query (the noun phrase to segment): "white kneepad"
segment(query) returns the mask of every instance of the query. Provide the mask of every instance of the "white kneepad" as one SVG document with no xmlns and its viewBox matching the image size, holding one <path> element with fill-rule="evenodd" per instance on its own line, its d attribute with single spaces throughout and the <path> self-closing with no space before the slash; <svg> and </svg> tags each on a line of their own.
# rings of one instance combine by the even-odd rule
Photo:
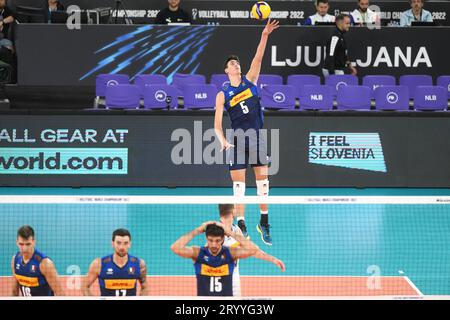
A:
<svg viewBox="0 0 450 320">
<path fill-rule="evenodd" d="M 233 182 L 233 192 L 234 196 L 241 197 L 245 196 L 245 194 L 246 184 L 243 182 Z"/>
<path fill-rule="evenodd" d="M 256 180 L 257 190 L 257 195 L 260 196 L 268 196 L 269 192 L 269 180 L 267 179 L 263 180 Z"/>
</svg>

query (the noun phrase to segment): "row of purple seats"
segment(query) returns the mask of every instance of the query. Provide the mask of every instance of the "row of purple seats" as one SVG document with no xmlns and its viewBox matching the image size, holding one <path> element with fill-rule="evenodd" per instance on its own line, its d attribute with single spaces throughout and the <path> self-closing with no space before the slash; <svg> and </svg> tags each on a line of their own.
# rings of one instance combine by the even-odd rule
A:
<svg viewBox="0 0 450 320">
<path fill-rule="evenodd" d="M 143 107 L 146 109 L 174 109 L 178 107 L 178 98 L 180 91 L 174 86 L 163 84 L 153 84 L 140 87 L 136 84 L 117 84 L 119 85 L 108 86 L 105 91 L 105 106 L 109 109 L 139 109 L 141 106 L 141 99 L 143 99 Z M 217 92 L 216 86 L 210 84 L 206 85 L 201 85 L 191 84 L 184 87 L 183 93 L 185 109 L 213 109 Z"/>
<path fill-rule="evenodd" d="M 404 75 L 399 77 L 399 85 L 408 87 L 411 100 L 413 98 L 416 87 L 421 86 L 433 86 L 433 80 L 431 76 L 427 75 Z M 362 78 L 362 85 L 372 89 L 372 97 L 374 97 L 375 89 L 381 86 L 385 86 L 389 85 L 392 86 L 396 85 L 396 79 L 394 76 L 386 75 L 367 75 Z M 359 85 L 359 80 L 357 76 L 351 75 L 330 75 L 325 80 L 325 84 L 333 88 L 333 94 L 336 98 L 337 91 L 343 86 L 350 85 Z M 299 88 L 300 94 L 304 85 L 321 85 L 320 77 L 315 75 L 290 75 L 288 78 L 287 84 L 293 85 Z M 446 87 L 448 99 L 450 99 L 450 76 L 441 76 L 437 78 L 436 86 Z"/>
<path fill-rule="evenodd" d="M 373 98 L 375 101 L 375 110 L 409 110 L 410 92 L 407 86 L 386 85 L 377 87 L 374 92 L 370 86 L 346 85 L 340 88 L 336 94 L 337 110 L 370 110 Z M 327 85 L 322 85 L 305 85 L 303 86 L 299 100 L 301 110 L 332 110 L 334 100 L 335 88 Z M 273 109 L 294 110 L 296 101 L 295 87 L 291 85 L 267 85 L 262 89 L 261 104 L 265 109 Z M 446 89 L 440 86 L 417 86 L 415 90 L 413 98 L 414 104 L 414 110 L 447 110 L 448 102 Z"/>
<path fill-rule="evenodd" d="M 145 86 L 143 90 L 137 85 L 123 84 L 107 87 L 105 94 L 106 98 L 105 103 L 106 107 L 112 109 L 116 108 L 127 109 L 140 108 L 142 97 L 144 109 L 164 109 L 169 108 L 173 109 L 178 107 L 178 89 L 173 86 L 163 84 Z M 336 99 L 338 110 L 370 110 L 372 102 L 372 89 L 367 86 L 347 85 L 339 89 Z M 268 85 L 262 88 L 261 105 L 266 109 L 296 110 L 296 100 L 295 87 L 291 85 Z M 376 87 L 374 97 L 376 110 L 409 110 L 409 88 L 405 86 L 387 86 Z M 299 101 L 301 110 L 333 110 L 333 87 L 325 85 L 304 85 Z M 415 89 L 414 100 L 414 110 L 447 110 L 447 92 L 443 87 L 435 86 L 420 86 Z M 183 92 L 185 109 L 214 109 L 217 88 L 213 85 L 193 85 L 185 85 Z"/>
<path fill-rule="evenodd" d="M 131 81 L 128 76 L 123 74 L 102 74 L 97 77 L 96 84 L 96 97 L 103 97 L 107 86 L 119 84 L 127 84 Z M 399 78 L 399 85 L 409 87 L 410 99 L 413 98 L 416 86 L 433 86 L 433 80 L 431 76 L 427 75 L 404 75 Z M 287 85 L 293 85 L 296 89 L 296 98 L 300 97 L 303 86 L 308 85 L 321 85 L 321 78 L 316 75 L 290 75 L 287 79 Z M 172 84 L 182 93 L 186 85 L 197 84 L 201 85 L 206 84 L 206 80 L 205 76 L 197 74 L 184 74 L 176 73 L 173 78 Z M 359 85 L 359 80 L 357 76 L 349 75 L 331 75 L 325 79 L 325 84 L 334 88 L 333 94 L 335 98 L 339 89 L 342 85 Z M 372 97 L 376 88 L 380 86 L 392 85 L 396 85 L 396 80 L 394 76 L 386 75 L 367 75 L 362 78 L 362 85 L 372 88 Z M 134 83 L 142 89 L 144 86 L 152 84 L 167 84 L 167 80 L 165 76 L 157 74 L 155 75 L 139 75 L 135 77 Z M 258 81 L 258 89 L 260 94 L 262 94 L 262 88 L 267 85 L 283 85 L 283 78 L 279 75 L 261 74 Z M 224 74 L 213 74 L 210 82 L 220 90 L 224 84 L 228 83 L 228 77 Z M 450 76 L 441 76 L 437 78 L 436 85 L 441 86 L 447 89 L 448 98 L 450 99 Z"/>
<path fill-rule="evenodd" d="M 410 96 L 411 100 L 414 96 L 415 88 L 419 86 L 433 86 L 433 78 L 429 75 L 404 75 L 399 77 L 399 84 L 409 88 Z M 289 75 L 287 79 L 287 85 L 293 85 L 296 89 L 296 94 L 298 99 L 304 85 L 321 85 L 321 78 L 316 75 Z M 380 86 L 389 85 L 396 85 L 396 77 L 389 75 L 367 75 L 362 78 L 362 85 L 372 88 L 372 97 L 376 88 Z M 325 84 L 334 88 L 333 94 L 336 98 L 337 92 L 342 85 L 359 85 L 359 80 L 357 76 L 351 75 L 331 75 L 325 79 Z M 262 94 L 262 88 L 267 85 L 283 85 L 283 79 L 281 75 L 261 74 L 258 80 L 258 89 L 260 94 Z M 229 82 L 226 74 L 213 74 L 211 77 L 211 84 L 215 84 L 219 91 L 222 86 Z M 450 76 L 439 76 L 436 85 L 447 88 L 448 96 L 450 100 Z M 195 77 L 200 75 L 185 75 L 187 78 L 192 77 L 193 81 L 196 81 Z M 206 83 L 203 75 L 202 82 L 193 82 L 199 84 Z M 174 77 L 174 84 L 176 81 L 176 77 Z"/>
</svg>

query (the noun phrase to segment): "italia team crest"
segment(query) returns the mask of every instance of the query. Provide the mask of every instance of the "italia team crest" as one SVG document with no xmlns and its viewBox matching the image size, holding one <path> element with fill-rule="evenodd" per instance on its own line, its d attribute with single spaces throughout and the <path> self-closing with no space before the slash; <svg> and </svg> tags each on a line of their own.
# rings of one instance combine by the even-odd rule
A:
<svg viewBox="0 0 450 320">
<path fill-rule="evenodd" d="M 129 274 L 132 275 L 135 273 L 135 268 L 134 267 L 130 267 L 128 271 Z"/>
</svg>

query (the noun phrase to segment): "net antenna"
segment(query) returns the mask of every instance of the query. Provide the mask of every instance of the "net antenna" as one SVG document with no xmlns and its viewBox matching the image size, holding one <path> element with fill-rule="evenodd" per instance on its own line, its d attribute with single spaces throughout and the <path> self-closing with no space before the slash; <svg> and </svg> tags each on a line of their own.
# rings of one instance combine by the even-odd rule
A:
<svg viewBox="0 0 450 320">
<path fill-rule="evenodd" d="M 126 25 L 132 25 L 133 23 L 132 19 L 128 16 L 127 11 L 122 0 L 116 0 L 113 2 L 115 2 L 112 13 L 110 17 L 110 19 L 109 23 L 112 24 L 118 24 L 119 16 L 119 10 L 121 10 L 124 12 L 124 16 L 123 17 Z"/>
</svg>

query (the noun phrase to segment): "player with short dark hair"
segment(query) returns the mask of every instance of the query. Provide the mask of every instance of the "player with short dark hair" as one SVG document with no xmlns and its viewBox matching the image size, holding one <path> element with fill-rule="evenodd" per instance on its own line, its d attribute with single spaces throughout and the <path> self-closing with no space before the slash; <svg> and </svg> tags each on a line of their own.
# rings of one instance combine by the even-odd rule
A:
<svg viewBox="0 0 450 320">
<path fill-rule="evenodd" d="M 13 275 L 12 296 L 21 296 L 42 296 L 65 295 L 58 281 L 58 274 L 53 262 L 44 254 L 35 248 L 35 236 L 34 229 L 28 225 L 24 225 L 18 229 L 17 234 L 16 243 L 20 251 L 14 255 L 11 262 L 11 266 Z"/>
<path fill-rule="evenodd" d="M 83 286 L 83 295 L 92 295 L 90 288 L 94 282 L 98 279 L 100 288 L 101 296 L 137 296 L 137 281 L 141 286 L 141 295 L 146 295 L 148 290 L 147 279 L 147 268 L 144 260 L 135 257 L 128 254 L 131 244 L 131 235 L 129 231 L 121 228 L 114 231 L 112 235 L 112 245 L 114 249 L 114 254 L 95 259 L 91 264 Z"/>
<path fill-rule="evenodd" d="M 234 55 L 229 56 L 225 61 L 224 70 L 228 77 L 230 83 L 224 86 L 216 98 L 216 108 L 214 124 L 215 132 L 220 141 L 222 150 L 233 151 L 233 156 L 229 161 L 229 167 L 231 178 L 233 182 L 233 192 L 235 196 L 244 196 L 246 186 L 245 173 L 249 164 L 254 168 L 258 196 L 267 196 L 269 191 L 268 168 L 268 159 L 266 145 L 258 131 L 263 128 L 264 120 L 257 89 L 257 84 L 260 73 L 262 61 L 269 35 L 280 26 L 278 22 L 269 19 L 262 33 L 261 38 L 249 70 L 244 77 L 241 73 L 241 65 L 238 57 Z M 260 204 L 261 217 L 257 229 L 261 236 L 264 243 L 268 245 L 273 244 L 269 229 L 268 214 L 268 204 Z M 234 131 L 233 144 L 228 142 L 223 132 L 222 124 L 224 108 L 230 116 L 232 130 Z M 236 212 L 238 224 L 246 238 L 248 236 L 244 215 L 245 206 L 237 205 Z"/>
<path fill-rule="evenodd" d="M 247 258 L 253 255 L 257 252 L 258 248 L 255 244 L 241 235 L 234 232 L 229 228 L 218 222 L 212 221 L 208 221 L 195 229 L 179 238 L 176 242 L 172 244 L 171 249 L 174 253 L 184 258 L 192 259 L 194 262 L 195 272 L 197 280 L 197 294 L 200 296 L 233 296 L 233 285 L 232 281 L 235 263 L 236 259 L 242 259 Z M 193 238 L 205 232 L 207 243 L 205 247 L 191 246 L 187 245 Z M 223 245 L 225 236 L 231 236 L 240 242 L 240 246 L 230 248 Z"/>
</svg>

